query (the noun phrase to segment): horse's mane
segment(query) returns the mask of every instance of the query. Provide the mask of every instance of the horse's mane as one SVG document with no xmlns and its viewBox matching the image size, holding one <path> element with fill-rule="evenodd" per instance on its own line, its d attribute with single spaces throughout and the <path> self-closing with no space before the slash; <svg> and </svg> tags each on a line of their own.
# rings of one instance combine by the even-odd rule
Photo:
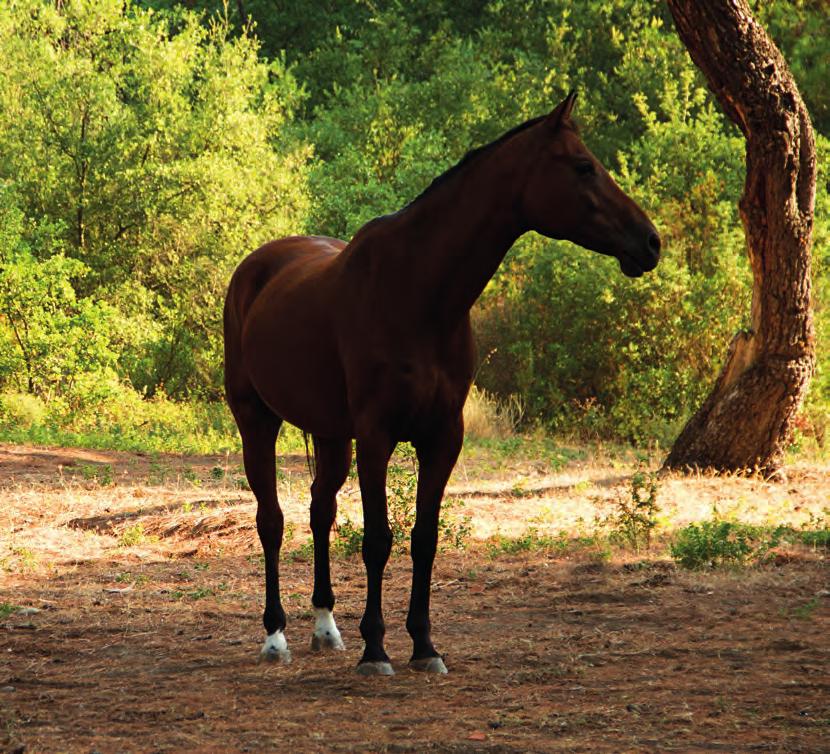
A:
<svg viewBox="0 0 830 754">
<path fill-rule="evenodd" d="M 494 150 L 513 136 L 537 124 L 548 116 L 542 115 L 531 119 L 520 124 L 503 134 L 493 141 L 480 147 L 475 148 L 466 153 L 460 161 L 438 176 L 414 199 L 410 202 L 408 207 L 419 201 L 462 171 L 474 161 Z"/>
</svg>

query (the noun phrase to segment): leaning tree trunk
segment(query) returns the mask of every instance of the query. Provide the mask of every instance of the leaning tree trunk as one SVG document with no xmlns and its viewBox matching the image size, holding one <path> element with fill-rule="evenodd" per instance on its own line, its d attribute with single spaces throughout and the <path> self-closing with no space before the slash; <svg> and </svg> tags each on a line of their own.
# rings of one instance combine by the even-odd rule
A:
<svg viewBox="0 0 830 754">
<path fill-rule="evenodd" d="M 816 159 L 814 138 L 809 116 L 783 57 L 761 26 L 753 18 L 745 0 L 667 0 L 679 34 L 728 116 L 739 126 L 746 139 L 746 180 L 740 206 L 754 280 L 750 330 L 736 334 L 729 347 L 725 364 L 711 393 L 680 434 L 666 461 L 667 468 L 758 469 L 769 475 L 778 469 L 816 362 L 811 303 L 810 252 L 816 180 Z"/>
</svg>

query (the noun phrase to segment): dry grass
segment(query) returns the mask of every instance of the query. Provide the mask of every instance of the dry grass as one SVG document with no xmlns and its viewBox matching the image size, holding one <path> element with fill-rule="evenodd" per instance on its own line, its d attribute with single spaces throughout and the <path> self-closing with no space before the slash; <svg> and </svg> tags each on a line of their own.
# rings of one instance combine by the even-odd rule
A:
<svg viewBox="0 0 830 754">
<path fill-rule="evenodd" d="M 464 409 L 464 421 L 466 434 L 470 437 L 481 439 L 507 438 L 515 434 L 524 416 L 524 407 L 520 397 L 512 394 L 507 400 L 501 400 L 484 390 L 472 385 Z"/>
<path fill-rule="evenodd" d="M 36 449 L 0 446 L 0 470 L 5 472 L 0 488 L 0 563 L 7 573 L 38 570 L 129 551 L 137 555 L 164 556 L 220 543 L 226 552 L 248 552 L 256 549 L 254 496 L 242 486 L 241 460 L 233 456 L 150 458 L 123 453 Z M 541 535 L 588 534 L 614 509 L 616 501 L 629 494 L 628 481 L 641 462 L 599 454 L 586 460 L 573 461 L 558 470 L 538 459 L 465 449 L 446 493 L 460 504 L 456 514 L 471 516 L 472 538 L 483 541 L 496 535 L 516 537 L 531 527 Z M 806 526 L 825 517 L 830 500 L 830 469 L 798 464 L 788 469 L 787 483 L 735 476 L 669 474 L 661 477 L 659 530 L 664 532 L 718 515 L 752 524 Z M 285 458 L 278 487 L 293 545 L 305 542 L 311 536 L 308 524 L 308 474 L 303 456 Z M 359 524 L 362 519 L 357 481 L 349 478 L 338 497 L 340 514 Z"/>
</svg>

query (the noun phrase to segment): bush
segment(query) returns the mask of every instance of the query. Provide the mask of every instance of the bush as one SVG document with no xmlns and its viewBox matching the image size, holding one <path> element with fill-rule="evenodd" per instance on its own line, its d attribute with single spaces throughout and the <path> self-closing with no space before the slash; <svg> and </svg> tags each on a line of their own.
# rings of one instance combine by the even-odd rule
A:
<svg viewBox="0 0 830 754">
<path fill-rule="evenodd" d="M 653 528 L 657 526 L 660 509 L 657 501 L 659 488 L 656 474 L 640 469 L 631 477 L 629 497 L 620 496 L 617 501 L 616 511 L 605 523 L 611 526 L 609 538 L 612 542 L 630 547 L 637 552 L 650 547 Z"/>
<path fill-rule="evenodd" d="M 772 547 L 777 546 L 786 530 L 782 528 L 771 530 L 735 522 L 717 520 L 692 524 L 679 531 L 670 547 L 673 559 L 684 568 L 695 570 L 725 566 L 740 566 L 762 559 Z"/>
<path fill-rule="evenodd" d="M 43 424 L 47 415 L 47 408 L 43 400 L 34 395 L 26 393 L 6 393 L 0 395 L 0 425 L 7 427 L 18 428 L 26 430 Z"/>
<path fill-rule="evenodd" d="M 0 439 L 10 442 L 23 442 L 149 452 L 214 453 L 239 450 L 240 444 L 233 418 L 224 404 L 193 401 L 185 403 L 171 401 L 162 394 L 146 399 L 129 387 L 111 379 L 92 385 L 83 385 L 84 400 L 74 405 L 63 399 L 54 398 L 47 403 L 33 397 L 10 393 L 0 394 Z M 29 423 L 20 421 L 20 415 L 29 416 Z M 294 441 L 297 446 L 293 431 L 288 431 Z"/>
</svg>

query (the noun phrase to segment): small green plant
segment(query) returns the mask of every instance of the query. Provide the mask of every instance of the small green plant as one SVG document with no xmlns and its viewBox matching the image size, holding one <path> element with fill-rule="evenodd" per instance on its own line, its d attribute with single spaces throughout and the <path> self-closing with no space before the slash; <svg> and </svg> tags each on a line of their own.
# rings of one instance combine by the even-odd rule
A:
<svg viewBox="0 0 830 754">
<path fill-rule="evenodd" d="M 157 453 L 156 456 L 149 462 L 149 469 L 148 480 L 150 484 L 163 485 L 171 471 L 169 466 L 166 461 L 160 460 Z"/>
<path fill-rule="evenodd" d="M 336 536 L 334 542 L 334 550 L 336 554 L 342 557 L 349 557 L 361 552 L 363 535 L 363 527 L 356 525 L 347 516 L 337 527 Z"/>
<path fill-rule="evenodd" d="M 520 537 L 506 537 L 500 534 L 487 543 L 487 553 L 492 559 L 501 555 L 510 555 L 526 552 L 547 552 L 557 556 L 576 555 L 600 562 L 604 562 L 610 559 L 611 554 L 606 537 L 596 534 L 572 537 L 568 532 L 562 531 L 552 536 L 540 534 L 534 527 L 530 527 Z"/>
<path fill-rule="evenodd" d="M 210 478 L 215 481 L 220 481 L 224 479 L 225 475 L 225 469 L 221 466 L 217 465 L 212 467 L 210 471 Z"/>
<path fill-rule="evenodd" d="M 189 599 L 196 600 L 202 599 L 208 597 L 214 596 L 214 590 L 210 588 L 206 587 L 197 587 L 197 588 L 185 594 Z"/>
<path fill-rule="evenodd" d="M 740 566 L 745 564 L 755 552 L 753 541 L 754 531 L 752 527 L 729 521 L 716 520 L 702 522 L 698 524 L 691 524 L 678 532 L 670 548 L 673 559 L 682 567 L 692 570 L 722 566 Z"/>
<path fill-rule="evenodd" d="M 119 573 L 115 578 L 116 583 L 128 583 L 138 585 L 142 585 L 148 582 L 148 577 L 144 574 L 135 574 L 129 571 Z"/>
<path fill-rule="evenodd" d="M 799 538 L 802 543 L 817 549 L 823 548 L 830 549 L 830 507 L 824 507 L 821 514 L 810 513 L 808 521 L 806 525 L 799 533 Z"/>
<path fill-rule="evenodd" d="M 85 480 L 97 482 L 100 486 L 109 486 L 113 484 L 113 468 L 111 464 L 80 464 L 79 469 L 81 475 Z"/>
<path fill-rule="evenodd" d="M 792 608 L 784 608 L 781 612 L 784 617 L 791 617 L 800 620 L 811 620 L 814 612 L 819 604 L 819 597 L 814 597 L 806 603 Z"/>
<path fill-rule="evenodd" d="M 830 549 L 830 529 L 824 529 L 822 530 L 804 530 L 799 533 L 799 537 L 802 543 L 817 549 L 821 548 Z"/>
<path fill-rule="evenodd" d="M 530 491 L 526 489 L 524 481 L 523 480 L 514 484 L 511 489 L 510 493 L 513 497 L 520 498 L 528 497 L 532 495 Z"/>
<path fill-rule="evenodd" d="M 405 462 L 411 464 L 410 469 L 398 463 L 394 463 L 389 466 L 387 481 L 388 492 L 387 497 L 388 518 L 393 540 L 393 549 L 399 552 L 405 550 L 408 543 L 411 530 L 414 525 L 416 516 L 417 468 L 414 451 L 409 444 L 402 444 L 399 448 L 399 453 Z"/>
<path fill-rule="evenodd" d="M 313 539 L 309 538 L 307 541 L 288 551 L 285 556 L 288 560 L 293 561 L 307 562 L 313 560 L 313 555 L 314 551 L 313 546 Z"/>
<path fill-rule="evenodd" d="M 296 525 L 292 521 L 288 521 L 284 523 L 283 540 L 283 544 L 284 544 L 293 540 L 296 532 Z"/>
<path fill-rule="evenodd" d="M 131 547 L 140 545 L 146 543 L 148 539 L 144 531 L 143 524 L 139 522 L 126 528 L 120 535 L 118 541 L 119 546 L 124 547 Z"/>
<path fill-rule="evenodd" d="M 37 557 L 34 551 L 29 548 L 23 547 L 16 547 L 11 551 L 18 557 L 18 566 L 21 571 L 31 571 L 35 569 L 37 565 Z"/>
<path fill-rule="evenodd" d="M 459 550 L 465 549 L 472 533 L 472 518 L 466 514 L 459 514 L 458 510 L 463 508 L 463 502 L 455 498 L 447 498 L 443 501 L 439 517 L 438 527 L 439 533 L 439 542 L 443 543 L 444 548 Z"/>
<path fill-rule="evenodd" d="M 612 529 L 609 537 L 613 543 L 630 547 L 637 552 L 650 547 L 652 531 L 658 522 L 659 507 L 657 502 L 658 492 L 658 483 L 656 474 L 640 469 L 631 477 L 629 497 L 620 497 L 617 502 L 617 512 L 609 518 Z"/>
<path fill-rule="evenodd" d="M 492 557 L 505 554 L 509 555 L 533 551 L 564 551 L 568 546 L 568 540 L 565 534 L 561 533 L 554 537 L 539 534 L 537 528 L 531 527 L 518 537 L 508 537 L 498 534 L 487 546 L 488 554 Z"/>
<path fill-rule="evenodd" d="M 7 602 L 0 602 L 0 621 L 8 617 L 19 609 L 18 607 Z"/>
</svg>

